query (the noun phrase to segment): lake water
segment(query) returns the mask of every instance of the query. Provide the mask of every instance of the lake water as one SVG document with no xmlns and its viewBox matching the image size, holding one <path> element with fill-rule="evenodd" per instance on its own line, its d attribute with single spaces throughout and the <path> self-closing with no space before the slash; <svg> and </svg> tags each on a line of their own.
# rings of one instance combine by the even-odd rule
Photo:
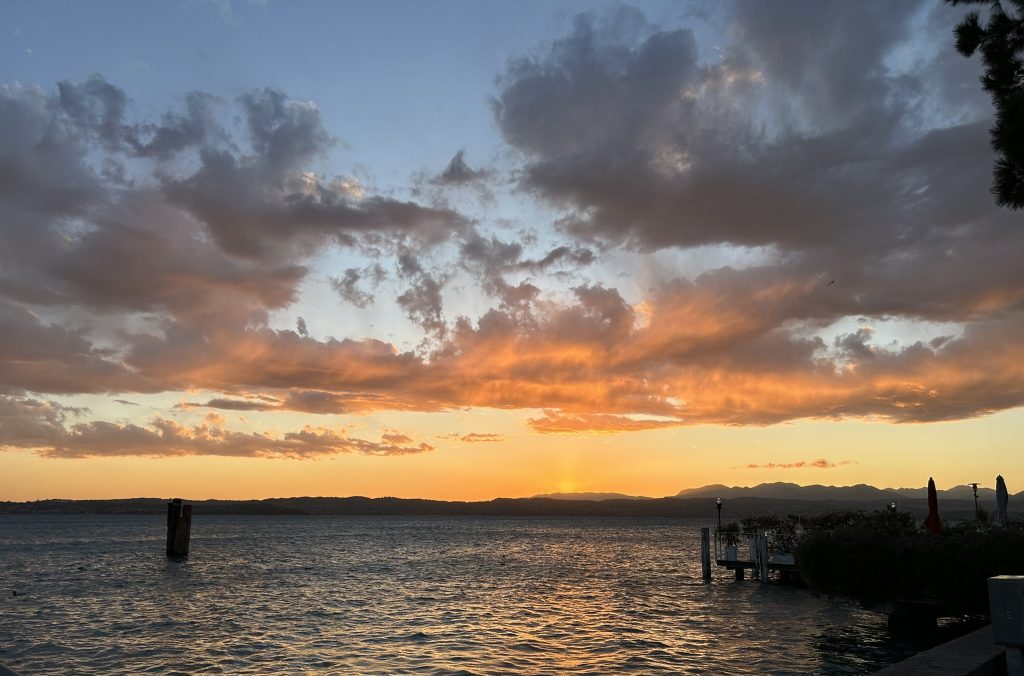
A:
<svg viewBox="0 0 1024 676">
<path fill-rule="evenodd" d="M 0 515 L 0 662 L 29 676 L 55 674 L 548 673 L 864 673 L 908 656 L 915 650 L 888 637 L 884 617 L 792 587 L 735 581 L 723 570 L 710 585 L 700 582 L 699 522 L 675 519 L 392 517 L 271 517 L 195 516 L 190 555 L 185 563 L 164 558 L 164 516 Z"/>
</svg>

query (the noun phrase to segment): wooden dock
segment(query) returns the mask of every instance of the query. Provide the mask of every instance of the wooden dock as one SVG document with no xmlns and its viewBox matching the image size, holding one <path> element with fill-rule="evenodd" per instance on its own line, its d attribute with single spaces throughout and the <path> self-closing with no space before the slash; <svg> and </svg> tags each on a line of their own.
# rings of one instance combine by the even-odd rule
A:
<svg viewBox="0 0 1024 676">
<path fill-rule="evenodd" d="M 758 579 L 763 583 L 768 581 L 772 572 L 778 573 L 779 581 L 790 581 L 799 578 L 799 568 L 792 553 L 788 552 L 776 552 L 770 549 L 767 536 L 763 531 L 746 533 L 724 532 L 715 530 L 714 537 L 715 563 L 718 567 L 733 571 L 737 580 L 744 580 L 747 569 L 751 571 L 753 579 Z"/>
</svg>

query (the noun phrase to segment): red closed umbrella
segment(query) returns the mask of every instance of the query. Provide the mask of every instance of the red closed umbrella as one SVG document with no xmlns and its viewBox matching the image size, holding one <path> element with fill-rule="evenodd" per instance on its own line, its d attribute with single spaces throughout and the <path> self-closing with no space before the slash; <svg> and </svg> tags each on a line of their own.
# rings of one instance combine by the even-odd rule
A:
<svg viewBox="0 0 1024 676">
<path fill-rule="evenodd" d="M 1007 506 L 1008 508 L 1008 491 L 1004 480 L 1002 476 L 998 475 L 996 481 L 997 512 L 999 521 L 1001 526 L 1006 527 L 1008 523 Z"/>
<path fill-rule="evenodd" d="M 937 494 L 933 478 L 929 478 L 928 485 L 928 499 L 929 513 L 924 523 L 927 529 L 933 533 L 937 533 L 941 532 L 941 524 L 938 511 Z"/>
</svg>

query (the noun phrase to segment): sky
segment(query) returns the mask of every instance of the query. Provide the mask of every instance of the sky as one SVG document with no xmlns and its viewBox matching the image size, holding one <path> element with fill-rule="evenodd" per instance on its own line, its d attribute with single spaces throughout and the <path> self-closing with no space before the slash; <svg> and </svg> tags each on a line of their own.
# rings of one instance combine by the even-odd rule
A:
<svg viewBox="0 0 1024 676">
<path fill-rule="evenodd" d="M 0 1 L 0 500 L 133 497 L 242 498 L 311 495 L 367 495 L 472 500 L 585 490 L 659 496 L 710 483 L 923 486 L 931 475 L 939 486 L 1024 482 L 1024 216 L 992 204 L 991 105 L 979 86 L 980 64 L 955 52 L 951 30 L 964 11 L 936 1 L 787 2 L 287 2 L 246 0 L 88 3 Z"/>
</svg>

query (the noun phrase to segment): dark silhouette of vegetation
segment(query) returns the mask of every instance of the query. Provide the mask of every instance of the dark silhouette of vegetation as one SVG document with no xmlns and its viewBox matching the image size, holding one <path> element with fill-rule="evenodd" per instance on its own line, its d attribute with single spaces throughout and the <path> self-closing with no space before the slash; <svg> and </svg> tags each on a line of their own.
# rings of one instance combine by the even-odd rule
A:
<svg viewBox="0 0 1024 676">
<path fill-rule="evenodd" d="M 735 522 L 730 522 L 723 525 L 718 531 L 722 540 L 723 546 L 730 547 L 735 547 L 739 544 L 741 532 L 739 524 Z"/>
<path fill-rule="evenodd" d="M 987 578 L 998 574 L 1019 574 L 1024 572 L 1024 527 L 1018 522 L 1007 528 L 994 527 L 985 520 L 965 522 L 936 534 L 921 530 L 908 514 L 883 511 L 871 513 L 845 512 L 804 520 L 806 531 L 797 548 L 797 559 L 802 577 L 813 590 L 826 594 L 853 598 L 866 607 L 893 601 L 929 602 L 941 607 L 949 615 L 988 614 Z"/>
<path fill-rule="evenodd" d="M 979 51 L 986 71 L 981 79 L 984 90 L 990 94 L 995 110 L 995 123 L 991 130 L 991 145 L 997 154 L 992 191 L 997 205 L 1015 209 L 1024 208 L 1024 0 L 1008 0 L 1007 5 L 1013 8 L 1012 13 L 1007 12 L 1000 0 L 946 0 L 952 5 L 989 5 L 988 22 L 984 25 L 978 11 L 970 11 L 955 28 L 956 49 L 967 58 Z"/>
<path fill-rule="evenodd" d="M 789 513 L 786 517 L 772 516 L 758 516 L 743 518 L 742 523 L 743 532 L 753 532 L 757 530 L 764 530 L 769 551 L 790 553 L 795 550 L 798 538 L 802 531 L 802 518 Z"/>
</svg>

